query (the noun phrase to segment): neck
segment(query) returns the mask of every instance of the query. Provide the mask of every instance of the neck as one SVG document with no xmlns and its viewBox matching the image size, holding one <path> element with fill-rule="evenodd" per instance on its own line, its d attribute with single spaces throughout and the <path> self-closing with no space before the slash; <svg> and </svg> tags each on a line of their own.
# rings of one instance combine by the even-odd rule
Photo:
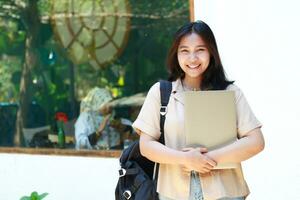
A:
<svg viewBox="0 0 300 200">
<path fill-rule="evenodd" d="M 182 85 L 187 89 L 196 91 L 194 90 L 200 90 L 201 79 L 189 79 L 185 78 L 182 81 Z"/>
</svg>

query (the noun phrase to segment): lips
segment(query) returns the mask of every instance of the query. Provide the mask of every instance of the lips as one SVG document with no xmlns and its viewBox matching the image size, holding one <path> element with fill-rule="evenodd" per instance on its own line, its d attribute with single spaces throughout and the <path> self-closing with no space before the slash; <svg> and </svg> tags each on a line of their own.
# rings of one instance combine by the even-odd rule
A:
<svg viewBox="0 0 300 200">
<path fill-rule="evenodd" d="M 197 65 L 187 65 L 187 67 L 191 69 L 195 69 L 199 68 L 201 64 Z"/>
</svg>

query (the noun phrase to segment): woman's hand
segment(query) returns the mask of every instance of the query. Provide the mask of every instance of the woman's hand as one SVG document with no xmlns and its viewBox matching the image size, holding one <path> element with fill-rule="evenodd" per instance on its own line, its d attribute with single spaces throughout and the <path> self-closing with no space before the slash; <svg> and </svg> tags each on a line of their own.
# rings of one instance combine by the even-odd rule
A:
<svg viewBox="0 0 300 200">
<path fill-rule="evenodd" d="M 103 120 L 100 124 L 97 131 L 100 133 L 104 130 L 106 126 L 111 115 L 112 114 L 110 114 L 106 115 L 104 118 L 103 116 Z"/>
<path fill-rule="evenodd" d="M 183 171 L 186 173 L 191 174 L 189 173 L 193 170 L 203 174 L 210 172 L 217 164 L 214 160 L 211 159 L 207 156 L 203 154 L 208 152 L 206 148 L 184 148 L 183 150 L 185 153 L 185 163 L 183 166 Z"/>
</svg>

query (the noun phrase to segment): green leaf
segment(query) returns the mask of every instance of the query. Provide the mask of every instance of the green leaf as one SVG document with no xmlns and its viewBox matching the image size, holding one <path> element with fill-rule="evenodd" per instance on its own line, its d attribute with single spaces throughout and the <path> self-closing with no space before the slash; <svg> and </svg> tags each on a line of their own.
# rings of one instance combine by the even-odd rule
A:
<svg viewBox="0 0 300 200">
<path fill-rule="evenodd" d="M 39 196 L 40 200 L 47 196 L 48 194 L 49 193 L 44 193 Z"/>
<path fill-rule="evenodd" d="M 25 196 L 20 199 L 21 200 L 31 200 L 31 197 Z"/>
<path fill-rule="evenodd" d="M 38 200 L 38 196 L 39 197 L 37 192 L 35 191 L 31 193 L 31 200 Z"/>
</svg>

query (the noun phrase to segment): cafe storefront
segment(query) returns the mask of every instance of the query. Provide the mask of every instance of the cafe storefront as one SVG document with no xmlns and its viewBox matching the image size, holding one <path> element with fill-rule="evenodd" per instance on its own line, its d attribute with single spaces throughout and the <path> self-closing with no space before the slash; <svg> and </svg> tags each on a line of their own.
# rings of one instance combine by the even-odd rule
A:
<svg viewBox="0 0 300 200">
<path fill-rule="evenodd" d="M 74 125 L 80 113 L 80 103 L 90 90 L 95 87 L 104 88 L 112 94 L 113 99 L 111 103 L 114 115 L 131 122 L 135 119 L 144 100 L 146 93 L 150 86 L 158 80 L 167 78 L 165 59 L 174 31 L 183 24 L 193 18 L 193 1 L 176 0 L 171 2 L 163 1 L 99 0 L 70 0 L 58 1 L 42 0 L 33 1 L 20 5 L 11 1 L 1 1 L 0 22 L 0 133 L 0 151 L 12 153 L 105 156 L 119 157 L 121 151 L 130 141 L 134 141 L 137 137 L 133 130 L 119 131 L 119 145 L 113 148 L 104 148 L 89 150 L 75 150 Z M 64 146 L 59 145 L 59 129 L 57 116 L 66 116 L 62 127 L 64 132 Z"/>
</svg>

